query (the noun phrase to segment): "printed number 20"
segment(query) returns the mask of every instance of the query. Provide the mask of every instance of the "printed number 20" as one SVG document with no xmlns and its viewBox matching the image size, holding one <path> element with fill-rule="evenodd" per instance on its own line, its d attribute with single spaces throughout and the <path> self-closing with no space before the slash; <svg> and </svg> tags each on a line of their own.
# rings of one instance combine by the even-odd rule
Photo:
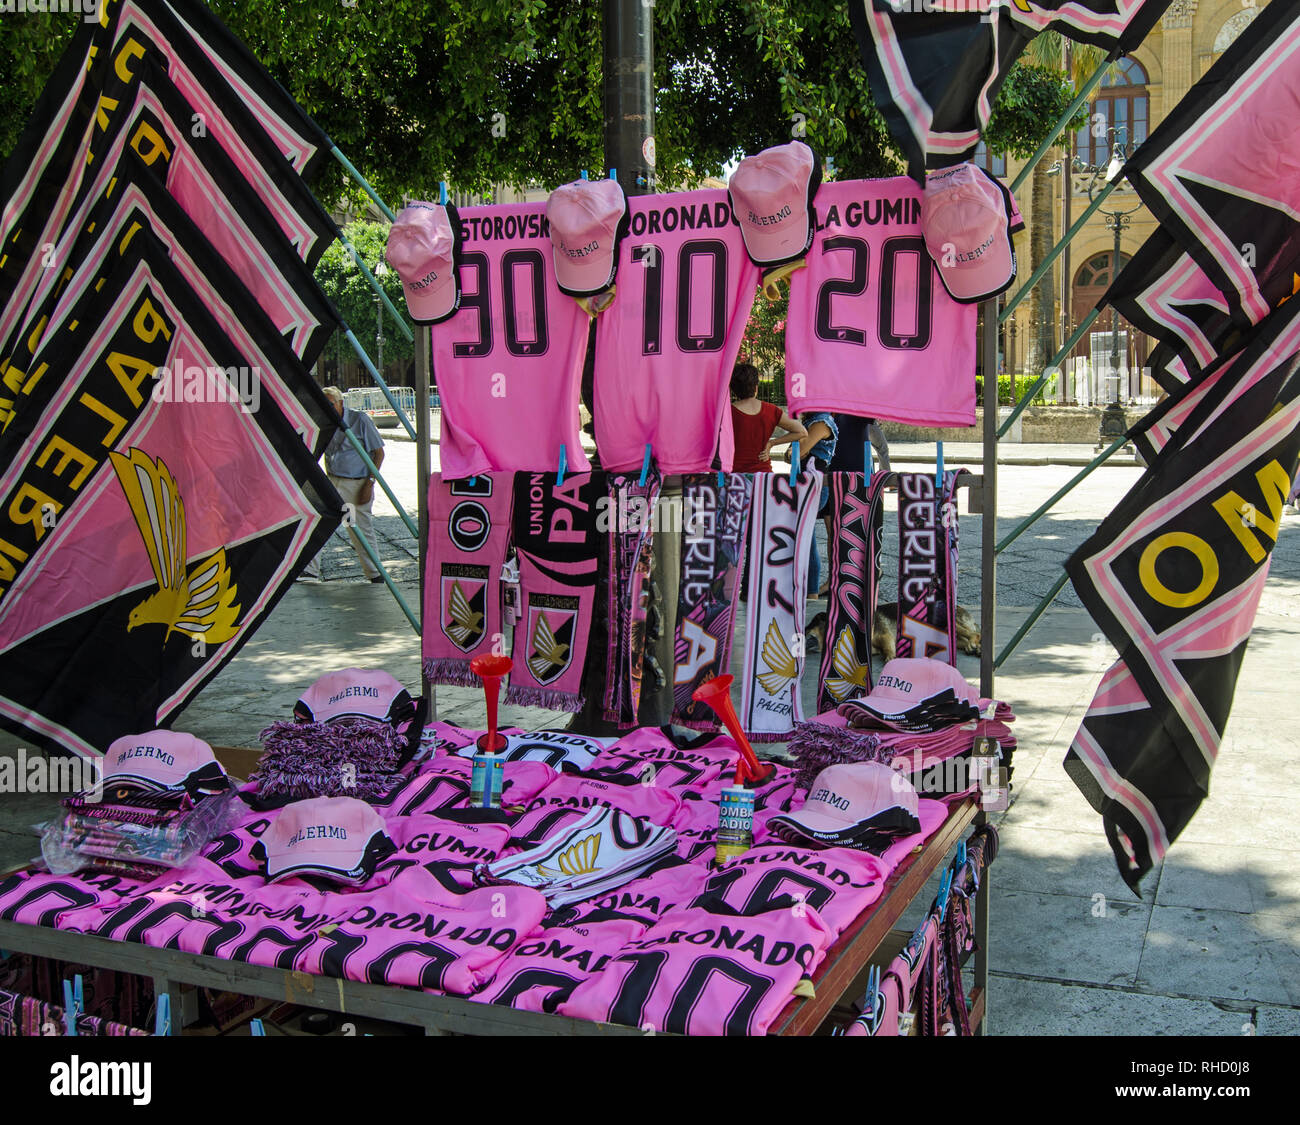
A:
<svg viewBox="0 0 1300 1125">
<path fill-rule="evenodd" d="M 933 327 L 933 269 L 922 238 L 912 236 L 887 239 L 882 247 L 878 290 L 877 335 L 880 346 L 889 349 L 923 350 L 931 344 Z M 832 300 L 834 296 L 859 297 L 867 292 L 870 260 L 870 246 L 864 239 L 846 236 L 825 239 L 822 252 L 849 251 L 852 255 L 852 272 L 848 278 L 837 278 L 826 281 L 816 296 L 815 329 L 817 338 L 831 342 L 867 345 L 866 333 L 860 329 L 832 323 Z M 911 335 L 905 335 L 894 330 L 896 281 L 899 257 L 915 256 L 917 265 L 915 329 Z"/>
<path fill-rule="evenodd" d="M 508 251 L 501 257 L 502 321 L 507 351 L 513 356 L 527 357 L 545 354 L 549 346 L 545 278 L 545 262 L 540 251 L 530 249 Z M 478 324 L 478 338 L 475 342 L 455 343 L 452 353 L 458 358 L 482 358 L 491 354 L 495 346 L 492 295 L 488 257 L 483 252 L 466 252 L 461 259 L 462 278 L 468 269 L 474 269 L 477 279 L 476 293 L 461 293 L 461 309 L 475 310 Z M 532 339 L 524 339 L 521 332 L 518 306 L 521 274 L 530 292 Z"/>
<path fill-rule="evenodd" d="M 726 319 L 727 251 L 725 243 L 717 239 L 687 240 L 679 249 L 677 258 L 676 315 L 676 341 L 678 349 L 685 353 L 719 351 L 724 347 L 726 336 Z M 663 355 L 663 327 L 664 253 L 654 244 L 643 244 L 632 248 L 632 260 L 644 266 L 645 283 L 643 355 Z M 705 259 L 711 262 L 708 328 L 704 333 L 697 335 L 691 333 L 692 271 L 695 259 Z"/>
</svg>

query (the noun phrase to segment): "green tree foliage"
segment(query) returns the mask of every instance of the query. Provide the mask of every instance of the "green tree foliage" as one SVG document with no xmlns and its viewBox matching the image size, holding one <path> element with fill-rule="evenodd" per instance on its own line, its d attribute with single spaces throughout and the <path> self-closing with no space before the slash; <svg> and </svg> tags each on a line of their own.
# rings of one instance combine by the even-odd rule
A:
<svg viewBox="0 0 1300 1125">
<path fill-rule="evenodd" d="M 380 305 L 379 300 L 350 253 L 337 240 L 324 253 L 315 271 L 316 279 L 373 360 L 377 359 L 376 334 Z M 357 255 L 373 272 L 383 259 L 388 229 L 387 223 L 356 221 L 344 228 L 344 234 L 355 248 Z M 383 310 L 384 368 L 398 364 L 404 365 L 414 357 L 413 345 L 394 324 L 388 311 Z M 406 315 L 402 284 L 395 270 L 378 279 L 409 328 L 414 327 Z M 343 359 L 350 360 L 355 353 L 344 343 L 331 345 L 330 355 L 341 346 Z"/>
</svg>

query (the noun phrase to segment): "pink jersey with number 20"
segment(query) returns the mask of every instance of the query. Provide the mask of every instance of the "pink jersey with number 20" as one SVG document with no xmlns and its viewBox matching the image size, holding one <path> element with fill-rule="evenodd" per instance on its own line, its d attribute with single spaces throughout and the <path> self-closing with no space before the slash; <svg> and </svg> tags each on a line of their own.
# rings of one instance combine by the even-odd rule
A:
<svg viewBox="0 0 1300 1125">
<path fill-rule="evenodd" d="M 805 267 L 792 275 L 786 332 L 786 388 L 790 414 L 822 409 L 914 425 L 969 426 L 975 423 L 976 305 L 960 305 L 949 297 L 928 254 L 920 229 L 922 189 L 906 176 L 887 179 L 825 183 L 819 189 L 814 203 L 819 230 Z"/>
<path fill-rule="evenodd" d="M 489 471 L 541 471 L 557 467 L 560 445 L 564 443 L 570 472 L 585 472 L 589 466 L 580 444 L 578 398 L 589 320 L 572 298 L 562 295 L 555 282 L 545 203 L 463 208 L 461 257 L 458 271 L 461 290 L 460 309 L 452 318 L 432 328 L 433 374 L 441 400 L 441 473 L 445 479 L 460 479 Z"/>
<path fill-rule="evenodd" d="M 708 471 L 717 453 L 723 469 L 731 470 L 733 446 L 728 387 L 756 290 L 759 273 L 746 254 L 739 228 L 732 223 L 727 193 L 721 189 L 638 197 L 629 200 L 631 230 L 620 246 L 615 300 L 597 321 L 595 392 L 595 434 L 602 467 L 614 473 L 640 468 L 647 443 L 664 474 Z"/>
</svg>

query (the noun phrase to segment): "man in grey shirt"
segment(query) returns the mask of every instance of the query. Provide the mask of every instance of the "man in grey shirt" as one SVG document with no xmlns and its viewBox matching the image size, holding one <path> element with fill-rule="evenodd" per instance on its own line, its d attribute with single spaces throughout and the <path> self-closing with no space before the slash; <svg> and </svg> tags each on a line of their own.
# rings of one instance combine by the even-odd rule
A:
<svg viewBox="0 0 1300 1125">
<path fill-rule="evenodd" d="M 347 436 L 346 430 L 351 430 L 365 449 L 377 469 L 383 464 L 384 443 L 369 415 L 344 407 L 342 392 L 337 387 L 326 387 L 324 393 L 341 417 L 342 426 L 325 450 L 326 473 L 353 516 L 348 522 L 350 538 L 365 577 L 374 584 L 384 580 L 362 547 L 358 534 L 366 536 L 378 558 L 378 546 L 373 525 L 372 510 L 374 494 L 374 478 Z M 308 565 L 302 576 L 303 581 L 320 581 L 319 556 Z"/>
</svg>

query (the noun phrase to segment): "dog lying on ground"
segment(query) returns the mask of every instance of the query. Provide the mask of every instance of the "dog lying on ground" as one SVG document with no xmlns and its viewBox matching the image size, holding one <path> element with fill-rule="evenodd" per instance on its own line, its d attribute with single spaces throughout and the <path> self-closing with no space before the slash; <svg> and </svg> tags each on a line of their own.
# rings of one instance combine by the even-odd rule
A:
<svg viewBox="0 0 1300 1125">
<path fill-rule="evenodd" d="M 883 655 L 886 661 L 896 657 L 897 618 L 898 609 L 896 601 L 880 605 L 874 614 L 871 640 L 873 649 Z M 977 656 L 981 654 L 981 636 L 979 624 L 965 607 L 958 606 L 956 610 L 956 637 L 959 650 L 965 653 Z M 820 651 L 825 645 L 825 635 L 828 618 L 824 610 L 813 617 L 806 630 L 810 642 L 808 646 L 809 651 Z"/>
</svg>

